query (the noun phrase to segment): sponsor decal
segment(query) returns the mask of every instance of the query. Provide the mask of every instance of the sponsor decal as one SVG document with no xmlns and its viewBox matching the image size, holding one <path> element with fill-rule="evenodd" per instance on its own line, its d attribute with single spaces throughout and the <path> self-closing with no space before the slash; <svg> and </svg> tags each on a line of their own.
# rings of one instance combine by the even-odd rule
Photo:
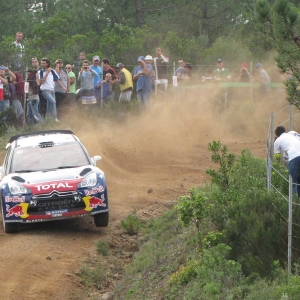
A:
<svg viewBox="0 0 300 300">
<path fill-rule="evenodd" d="M 31 223 L 36 222 L 40 222 L 44 220 L 42 219 L 30 219 L 32 220 L 28 219 L 24 222 Z"/>
<path fill-rule="evenodd" d="M 96 194 L 104 191 L 104 187 L 102 185 L 98 187 L 93 187 L 93 188 L 88 190 L 84 190 L 85 195 L 87 196 Z"/>
<path fill-rule="evenodd" d="M 101 195 L 101 199 L 98 198 L 93 196 L 89 196 L 83 197 L 83 199 L 85 203 L 86 207 L 85 209 L 86 211 L 90 211 L 98 207 L 98 206 L 105 207 L 106 207 L 106 204 L 104 203 L 105 199 L 104 195 Z"/>
<path fill-rule="evenodd" d="M 25 187 L 31 189 L 33 195 L 40 194 L 48 194 L 56 191 L 57 192 L 65 192 L 76 191 L 77 187 L 77 184 L 82 181 L 82 177 L 81 179 L 66 180 L 47 182 L 43 182 L 36 184 L 24 184 Z"/>
<path fill-rule="evenodd" d="M 30 215 L 27 214 L 28 204 L 29 203 L 21 203 L 11 207 L 7 204 L 6 205 L 6 210 L 7 212 L 6 217 L 10 217 L 13 216 L 17 217 L 26 218 Z"/>
<path fill-rule="evenodd" d="M 38 190 L 36 191 L 46 191 L 54 189 L 58 189 L 75 188 L 74 185 L 70 185 L 67 181 L 66 183 L 56 183 L 42 184 L 33 186 Z"/>
<path fill-rule="evenodd" d="M 63 213 L 67 213 L 69 211 L 66 209 L 62 210 L 48 211 L 47 210 L 46 215 L 58 216 L 62 216 Z"/>
<path fill-rule="evenodd" d="M 20 196 L 22 197 L 17 196 L 9 197 L 10 196 L 5 196 L 5 202 L 20 203 L 25 202 L 25 196 Z"/>
</svg>

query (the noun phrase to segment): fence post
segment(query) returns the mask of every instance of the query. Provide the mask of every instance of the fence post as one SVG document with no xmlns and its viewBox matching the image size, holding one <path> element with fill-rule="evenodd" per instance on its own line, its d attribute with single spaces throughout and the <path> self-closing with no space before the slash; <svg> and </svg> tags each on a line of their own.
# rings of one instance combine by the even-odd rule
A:
<svg viewBox="0 0 300 300">
<path fill-rule="evenodd" d="M 293 107 L 291 103 L 290 105 L 290 131 L 294 130 L 293 129 Z"/>
<path fill-rule="evenodd" d="M 269 140 L 267 140 L 267 184 L 268 192 L 272 191 L 271 190 L 272 170 L 272 166 L 274 149 L 274 143 L 273 145 L 274 137 L 274 114 L 272 111 L 271 116 L 270 125 L 270 129 Z"/>
<path fill-rule="evenodd" d="M 293 195 L 292 188 L 292 178 L 290 174 L 289 177 L 289 201 L 288 220 L 288 278 L 289 278 L 291 274 L 291 270 L 292 262 L 291 264 L 292 254 L 292 199 Z"/>
</svg>

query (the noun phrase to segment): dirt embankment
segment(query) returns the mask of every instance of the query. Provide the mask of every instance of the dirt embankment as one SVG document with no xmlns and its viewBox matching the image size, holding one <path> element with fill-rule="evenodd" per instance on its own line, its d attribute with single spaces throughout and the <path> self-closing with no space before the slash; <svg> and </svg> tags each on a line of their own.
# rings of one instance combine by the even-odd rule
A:
<svg viewBox="0 0 300 300">
<path fill-rule="evenodd" d="M 258 103 L 233 101 L 227 112 L 219 113 L 209 100 L 205 101 L 196 94 L 190 98 L 186 97 L 185 102 L 174 102 L 173 99 L 155 101 L 154 105 L 150 107 L 138 116 L 129 116 L 123 121 L 113 121 L 82 119 L 79 126 L 75 123 L 80 117 L 61 122 L 62 128 L 70 128 L 79 136 L 91 155 L 101 155 L 104 159 L 97 164 L 106 173 L 109 195 L 111 220 L 108 228 L 95 228 L 92 219 L 88 218 L 65 221 L 23 225 L 18 234 L 8 235 L 0 229 L 0 258 L 1 262 L 0 283 L 0 299 L 14 300 L 43 299 L 59 300 L 64 299 L 84 299 L 87 295 L 76 275 L 82 262 L 93 255 L 95 251 L 94 241 L 101 239 L 112 240 L 121 220 L 134 210 L 141 211 L 150 216 L 158 215 L 164 204 L 174 201 L 179 195 L 186 194 L 189 188 L 204 183 L 208 178 L 205 174 L 206 169 L 213 167 L 207 147 L 207 143 L 217 140 L 228 146 L 230 152 L 239 153 L 242 149 L 249 148 L 255 156 L 265 157 L 265 140 L 267 136 L 270 112 L 279 110 L 287 104 L 280 100 Z"/>
</svg>

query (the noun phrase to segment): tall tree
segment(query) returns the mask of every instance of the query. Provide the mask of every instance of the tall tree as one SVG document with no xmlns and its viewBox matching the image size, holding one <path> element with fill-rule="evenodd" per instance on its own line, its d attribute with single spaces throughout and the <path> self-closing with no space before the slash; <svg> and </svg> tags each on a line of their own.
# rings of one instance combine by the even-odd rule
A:
<svg viewBox="0 0 300 300">
<path fill-rule="evenodd" d="M 274 4 L 271 5 L 267 0 L 257 0 L 256 5 L 258 19 L 261 24 L 261 30 L 266 34 L 272 37 L 274 45 L 278 53 L 275 58 L 278 67 L 286 77 L 287 95 L 288 95 L 287 100 L 292 104 L 300 108 L 300 67 L 299 63 L 300 59 L 300 12 L 298 8 L 296 8 L 292 2 L 287 0 L 276 0 Z"/>
</svg>

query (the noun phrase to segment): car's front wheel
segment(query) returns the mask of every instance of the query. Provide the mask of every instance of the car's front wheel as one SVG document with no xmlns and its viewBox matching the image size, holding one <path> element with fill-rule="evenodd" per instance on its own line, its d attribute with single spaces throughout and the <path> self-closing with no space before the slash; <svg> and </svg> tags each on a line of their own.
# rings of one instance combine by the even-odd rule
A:
<svg viewBox="0 0 300 300">
<path fill-rule="evenodd" d="M 4 222 L 4 219 L 3 222 L 3 228 L 6 233 L 16 233 L 18 230 L 18 223 L 8 223 Z"/>
<path fill-rule="evenodd" d="M 3 208 L 1 199 L 0 198 L 1 203 L 2 219 L 3 226 L 4 232 L 9 233 L 16 233 L 18 230 L 18 223 L 6 223 L 4 220 L 3 212 Z"/>
<path fill-rule="evenodd" d="M 97 227 L 104 227 L 108 226 L 109 220 L 109 212 L 103 212 L 105 213 L 100 213 L 93 216 L 94 218 L 94 223 L 96 226 Z"/>
</svg>

